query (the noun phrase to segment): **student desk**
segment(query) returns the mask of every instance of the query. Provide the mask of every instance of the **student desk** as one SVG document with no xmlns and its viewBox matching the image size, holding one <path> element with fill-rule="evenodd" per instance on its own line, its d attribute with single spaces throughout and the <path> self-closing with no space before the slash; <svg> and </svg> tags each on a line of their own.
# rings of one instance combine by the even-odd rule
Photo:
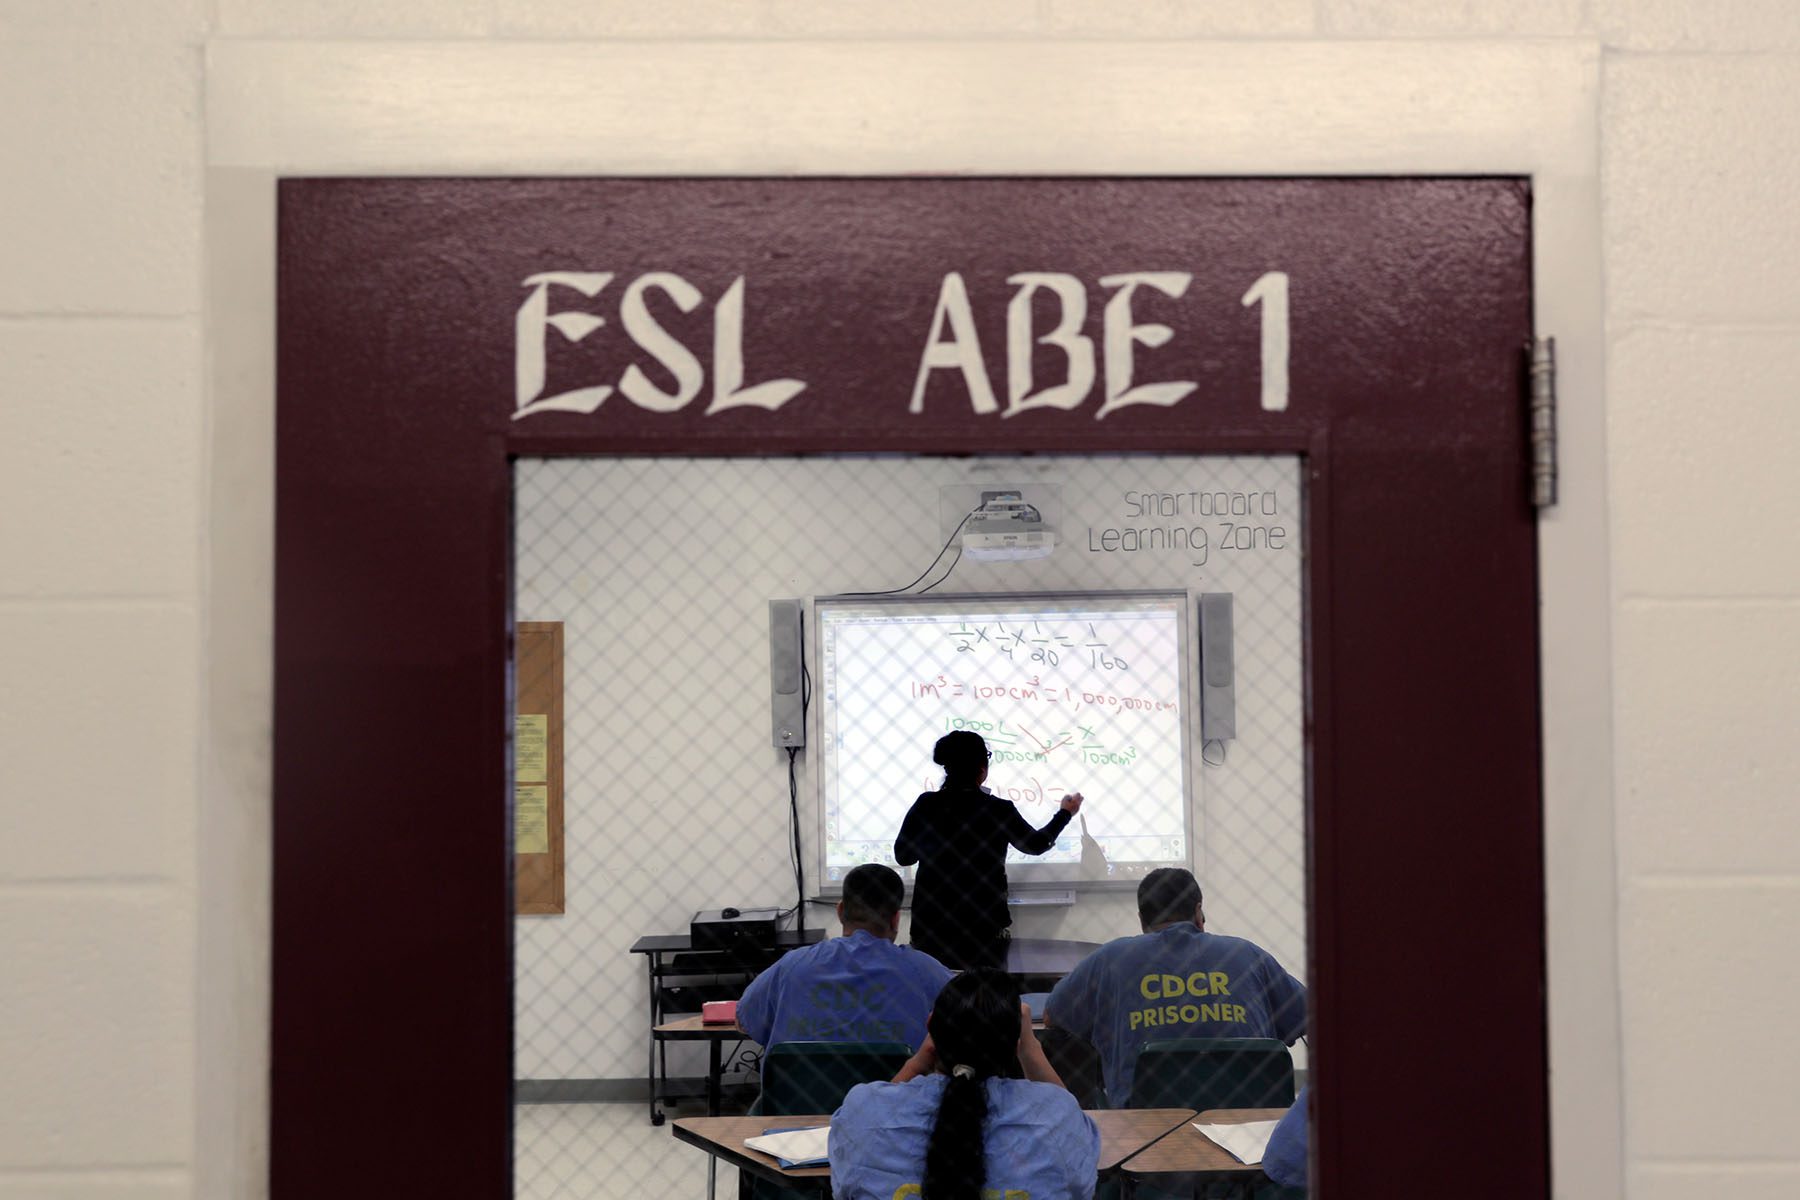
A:
<svg viewBox="0 0 1800 1200">
<path fill-rule="evenodd" d="M 1219 1180 L 1249 1181 L 1262 1178 L 1261 1166 L 1244 1164 L 1193 1127 L 1194 1123 L 1225 1124 L 1278 1120 L 1287 1112 L 1286 1108 L 1207 1110 L 1126 1159 L 1124 1169 L 1127 1198 L 1134 1182 L 1154 1183 L 1158 1188 L 1170 1190 L 1190 1190 L 1198 1183 Z"/>
<path fill-rule="evenodd" d="M 747 1040 L 748 1035 L 737 1022 L 708 1024 L 698 1015 L 691 1015 L 653 1026 L 653 1038 L 659 1041 L 705 1041 L 708 1045 L 708 1069 L 706 1095 L 708 1116 L 715 1117 L 719 1115 L 722 1086 L 722 1046 L 727 1041 Z M 659 1123 L 653 1113 L 653 1123 Z"/>
<path fill-rule="evenodd" d="M 829 1123 L 830 1114 L 819 1115 L 676 1118 L 671 1127 L 674 1137 L 752 1174 L 780 1184 L 826 1190 L 830 1181 L 829 1166 L 782 1169 L 774 1158 L 744 1146 L 745 1138 L 759 1136 L 769 1128 L 804 1128 Z M 1097 1174 L 1101 1179 L 1119 1170 L 1120 1165 L 1173 1131 L 1186 1127 L 1197 1115 L 1190 1109 L 1088 1110 L 1102 1135 Z"/>
</svg>

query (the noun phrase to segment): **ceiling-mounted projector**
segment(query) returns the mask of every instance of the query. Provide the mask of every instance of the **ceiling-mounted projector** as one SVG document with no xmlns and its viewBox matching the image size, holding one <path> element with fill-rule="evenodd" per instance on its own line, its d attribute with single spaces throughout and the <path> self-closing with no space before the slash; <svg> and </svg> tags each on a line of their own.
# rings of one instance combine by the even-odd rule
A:
<svg viewBox="0 0 1800 1200">
<path fill-rule="evenodd" d="M 1056 534 L 1044 522 L 1038 508 L 1024 501 L 1020 491 L 984 491 L 981 495 L 981 504 L 970 513 L 964 524 L 961 542 L 963 555 L 973 560 L 1021 560 L 1048 556 L 1054 548 Z"/>
</svg>

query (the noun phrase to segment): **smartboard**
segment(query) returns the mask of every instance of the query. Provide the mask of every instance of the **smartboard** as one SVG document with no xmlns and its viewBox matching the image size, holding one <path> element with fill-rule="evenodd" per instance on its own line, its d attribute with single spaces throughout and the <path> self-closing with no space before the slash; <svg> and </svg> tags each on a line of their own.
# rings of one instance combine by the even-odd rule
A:
<svg viewBox="0 0 1800 1200">
<path fill-rule="evenodd" d="M 1009 850 L 1008 878 L 1015 887 L 1127 885 L 1159 865 L 1191 865 L 1189 605 L 1185 591 L 874 597 L 839 596 L 815 598 L 818 789 L 821 851 L 817 877 L 828 893 L 857 863 L 894 863 L 893 842 L 915 797 L 940 785 L 943 772 L 932 763 L 932 746 L 948 731 L 967 728 L 983 734 L 992 755 L 987 785 L 1037 827 L 1051 819 L 1067 791 L 1085 795 L 1083 810 L 1049 852 L 1034 858 Z"/>
</svg>

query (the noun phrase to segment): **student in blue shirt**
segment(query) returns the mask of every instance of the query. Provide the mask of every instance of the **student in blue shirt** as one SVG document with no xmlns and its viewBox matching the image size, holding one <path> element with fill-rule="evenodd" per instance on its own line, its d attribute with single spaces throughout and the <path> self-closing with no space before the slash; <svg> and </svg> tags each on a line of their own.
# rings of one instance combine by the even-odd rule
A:
<svg viewBox="0 0 1800 1200">
<path fill-rule="evenodd" d="M 851 1090 L 832 1120 L 829 1144 L 832 1194 L 839 1200 L 978 1200 L 983 1196 L 1028 1196 L 1030 1200 L 1089 1200 L 1095 1191 L 1100 1134 L 1045 1058 L 1013 979 L 998 970 L 983 969 L 962 973 L 943 988 L 930 1015 L 930 1036 L 892 1082 L 861 1084 Z"/>
<path fill-rule="evenodd" d="M 1248 940 L 1206 932 L 1201 889 L 1191 872 L 1180 868 L 1159 868 L 1141 880 L 1137 895 L 1142 934 L 1113 940 L 1088 956 L 1053 989 L 1046 1004 L 1045 1023 L 1086 1038 L 1100 1053 L 1109 1101 L 1118 1108 L 1128 1105 L 1138 1052 L 1147 1041 L 1193 1038 L 1253 1037 L 1278 1039 L 1291 1045 L 1306 1032 L 1306 989 L 1266 951 Z"/>
<path fill-rule="evenodd" d="M 1266 1147 L 1261 1165 L 1264 1172 L 1274 1182 L 1289 1188 L 1306 1189 L 1308 1176 L 1308 1088 L 1303 1088 L 1288 1111 L 1277 1124 Z"/>
<path fill-rule="evenodd" d="M 898 873 L 883 864 L 862 864 L 847 874 L 837 911 L 844 935 L 784 955 L 752 981 L 738 1002 L 737 1019 L 750 1038 L 766 1047 L 785 1041 L 894 1041 L 917 1050 L 926 1037 L 926 1014 L 952 972 L 927 953 L 895 944 L 905 887 Z"/>
</svg>

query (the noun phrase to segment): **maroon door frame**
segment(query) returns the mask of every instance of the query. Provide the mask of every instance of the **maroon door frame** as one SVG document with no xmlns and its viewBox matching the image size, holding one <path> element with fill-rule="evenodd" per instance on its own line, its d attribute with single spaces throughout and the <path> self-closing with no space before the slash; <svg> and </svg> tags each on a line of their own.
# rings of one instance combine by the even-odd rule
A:
<svg viewBox="0 0 1800 1200">
<path fill-rule="evenodd" d="M 1317 1167 L 1321 1195 L 1548 1196 L 1548 1130 L 1534 517 L 1527 505 L 1520 347 L 1530 332 L 1530 189 L 1526 180 L 341 180 L 283 181 L 279 231 L 271 1186 L 274 1196 L 510 1196 L 513 979 L 508 775 L 512 457 L 538 455 L 893 453 L 1302 454 L 1306 465 L 1310 965 Z M 597 302 L 562 292 L 559 307 L 589 307 L 618 332 L 618 294 L 641 271 L 679 271 L 704 293 L 701 322 L 734 276 L 749 279 L 750 382 L 784 374 L 807 380 L 810 395 L 779 410 L 646 412 L 616 393 L 595 411 L 515 418 L 515 314 L 536 271 L 617 271 Z M 1188 401 L 1112 412 L 974 413 L 952 378 L 933 383 L 919 416 L 906 403 L 944 273 L 966 275 L 983 347 L 1000 348 L 1008 271 L 1060 269 L 1087 281 L 1095 333 L 1108 271 L 1191 271 L 1187 296 L 1144 306 L 1177 335 L 1143 370 L 1202 384 Z M 1285 270 L 1293 283 L 1292 403 L 1285 412 L 1260 408 L 1257 327 L 1239 297 L 1264 270 Z M 614 379 L 630 348 L 597 337 L 580 349 L 558 341 L 545 392 Z M 666 304 L 657 315 L 697 348 L 705 330 Z"/>
</svg>

